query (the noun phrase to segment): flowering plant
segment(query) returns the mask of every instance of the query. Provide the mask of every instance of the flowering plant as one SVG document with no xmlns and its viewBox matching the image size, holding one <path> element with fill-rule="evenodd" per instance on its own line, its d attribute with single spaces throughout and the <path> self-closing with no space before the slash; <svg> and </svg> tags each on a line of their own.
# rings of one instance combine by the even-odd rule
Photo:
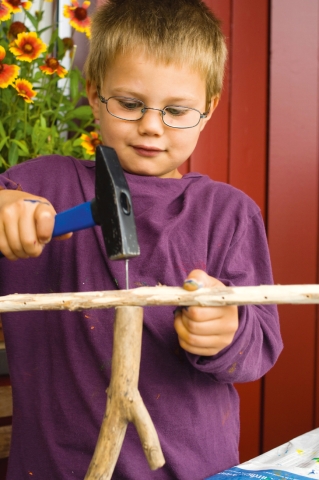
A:
<svg viewBox="0 0 319 480">
<path fill-rule="evenodd" d="M 84 80 L 80 71 L 74 64 L 75 47 L 72 38 L 59 38 L 57 25 L 43 26 L 42 21 L 44 13 L 43 0 L 41 0 L 39 10 L 33 14 L 29 12 L 32 2 L 25 0 L 0 0 L 0 170 L 37 156 L 51 154 L 71 155 L 79 158 L 92 159 L 95 152 L 95 146 L 101 143 L 98 134 L 94 131 L 96 127 L 90 107 L 81 100 L 86 97 Z M 90 37 L 90 19 L 86 11 L 91 2 L 85 1 L 81 5 L 75 0 L 68 0 L 71 4 L 65 5 L 63 14 L 68 19 L 73 31 L 77 30 Z M 41 38 L 48 30 L 50 39 L 47 45 Z M 23 16 L 23 21 L 16 21 L 15 16 L 16 12 Z M 62 64 L 66 59 L 70 64 L 68 71 Z"/>
</svg>

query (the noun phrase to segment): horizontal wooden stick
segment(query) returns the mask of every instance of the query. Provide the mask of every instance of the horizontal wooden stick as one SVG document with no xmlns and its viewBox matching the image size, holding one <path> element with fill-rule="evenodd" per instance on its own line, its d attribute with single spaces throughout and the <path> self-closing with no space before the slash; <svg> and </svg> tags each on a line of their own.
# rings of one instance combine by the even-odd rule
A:
<svg viewBox="0 0 319 480">
<path fill-rule="evenodd" d="M 161 305 L 184 306 L 215 306 L 255 304 L 319 304 L 319 285 L 315 284 L 311 285 L 272 285 L 245 287 L 202 288 L 192 292 L 187 291 L 180 287 L 159 286 L 155 287 L 144 287 L 128 290 L 67 293 L 37 294 L 16 294 L 0 297 L 0 313 L 5 312 L 39 310 L 76 310 L 109 308 L 119 306 L 140 306 Z"/>
</svg>

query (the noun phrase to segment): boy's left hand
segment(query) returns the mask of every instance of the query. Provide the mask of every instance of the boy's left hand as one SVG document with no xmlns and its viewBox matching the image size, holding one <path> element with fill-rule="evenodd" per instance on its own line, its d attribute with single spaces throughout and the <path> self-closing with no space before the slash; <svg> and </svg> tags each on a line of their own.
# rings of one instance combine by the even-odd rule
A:
<svg viewBox="0 0 319 480">
<path fill-rule="evenodd" d="M 238 328 L 238 310 L 237 306 L 210 307 L 197 307 L 191 306 L 176 311 L 174 324 L 178 337 L 180 346 L 185 350 L 190 353 L 202 356 L 208 356 L 215 355 L 231 343 Z M 224 284 L 215 278 L 211 277 L 201 270 L 193 270 L 188 276 L 184 283 L 184 288 L 190 290 L 194 290 L 201 287 L 213 287 L 224 286 Z"/>
</svg>

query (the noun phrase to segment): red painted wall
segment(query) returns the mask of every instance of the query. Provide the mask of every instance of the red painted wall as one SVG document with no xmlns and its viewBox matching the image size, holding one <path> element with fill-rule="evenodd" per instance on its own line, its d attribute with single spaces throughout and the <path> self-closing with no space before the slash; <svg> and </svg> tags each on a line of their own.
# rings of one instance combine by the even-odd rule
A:
<svg viewBox="0 0 319 480">
<path fill-rule="evenodd" d="M 254 2 L 249 0 L 236 1 L 207 0 L 207 4 L 222 18 L 230 49 L 228 72 L 221 102 L 191 159 L 191 168 L 206 173 L 215 179 L 229 182 L 249 194 L 260 205 L 268 227 L 268 236 L 274 272 L 275 282 L 283 284 L 304 283 L 316 283 L 318 279 L 318 109 L 319 7 L 317 0 L 278 0 Z M 319 425 L 319 333 L 316 306 L 280 306 L 282 332 L 285 348 L 277 364 L 262 381 L 238 386 L 241 399 L 241 461 L 251 458 Z M 268 48 L 270 39 L 270 56 Z"/>
<path fill-rule="evenodd" d="M 208 5 L 222 21 L 224 34 L 227 38 L 229 53 L 228 67 L 220 103 L 211 120 L 205 128 L 190 162 L 190 168 L 205 174 L 216 180 L 227 182 L 244 191 L 256 201 L 265 217 L 266 213 L 268 105 L 268 59 L 269 5 L 268 0 L 243 0 L 239 2 L 234 0 L 205 0 Z M 236 385 L 241 401 L 241 425 L 240 460 L 244 461 L 260 454 L 262 417 L 262 380 L 252 383 Z"/>
<path fill-rule="evenodd" d="M 272 4 L 271 29 L 270 124 L 269 165 L 269 202 L 268 235 L 274 270 L 275 281 L 282 284 L 303 283 L 316 283 L 318 279 L 318 139 L 319 126 L 318 121 L 319 106 L 318 97 L 319 5 L 317 0 L 274 0 Z M 318 334 L 316 330 L 317 313 L 315 306 L 281 306 L 280 311 L 282 331 L 285 346 L 284 351 L 277 364 L 267 377 L 265 391 L 264 448 L 269 449 L 318 426 L 315 422 L 316 394 L 318 399 L 318 377 L 315 384 L 315 377 L 318 373 Z"/>
</svg>

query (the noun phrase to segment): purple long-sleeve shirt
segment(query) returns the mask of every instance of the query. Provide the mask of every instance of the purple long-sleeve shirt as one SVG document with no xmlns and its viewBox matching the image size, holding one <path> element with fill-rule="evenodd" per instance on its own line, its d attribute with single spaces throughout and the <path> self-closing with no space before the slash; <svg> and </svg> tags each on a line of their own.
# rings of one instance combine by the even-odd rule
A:
<svg viewBox="0 0 319 480">
<path fill-rule="evenodd" d="M 165 466 L 155 472 L 150 471 L 134 426 L 129 425 L 119 459 L 112 479 L 117 480 L 201 480 L 238 463 L 239 417 L 239 401 L 233 383 L 257 380 L 272 367 L 282 348 L 276 306 L 246 306 L 239 308 L 240 316 L 239 328 L 231 345 L 213 357 L 204 357 L 188 354 L 180 348 L 173 324 L 173 307 L 145 307 L 139 390 L 157 430 L 166 461 Z M 110 378 L 114 310 L 20 312 L 2 314 L 13 391 L 14 413 L 8 480 L 64 480 L 83 479 L 93 453 L 105 409 L 107 388 Z M 164 179 L 126 174 L 132 197 L 141 255 L 130 260 L 130 287 L 163 285 L 180 286 L 187 275 L 193 268 L 200 268 L 228 285 L 256 285 L 273 283 L 264 227 L 260 211 L 253 201 L 237 189 L 196 173 L 190 173 L 179 179 Z M 16 261 L 0 260 L 0 294 L 92 291 L 125 289 L 125 263 L 108 261 L 100 228 L 96 227 L 75 233 L 68 241 L 52 241 L 38 258 Z M 23 190 L 47 198 L 59 212 L 94 198 L 95 166 L 93 162 L 76 160 L 70 157 L 49 156 L 29 161 L 13 168 L 0 176 L 0 187 Z"/>
</svg>

